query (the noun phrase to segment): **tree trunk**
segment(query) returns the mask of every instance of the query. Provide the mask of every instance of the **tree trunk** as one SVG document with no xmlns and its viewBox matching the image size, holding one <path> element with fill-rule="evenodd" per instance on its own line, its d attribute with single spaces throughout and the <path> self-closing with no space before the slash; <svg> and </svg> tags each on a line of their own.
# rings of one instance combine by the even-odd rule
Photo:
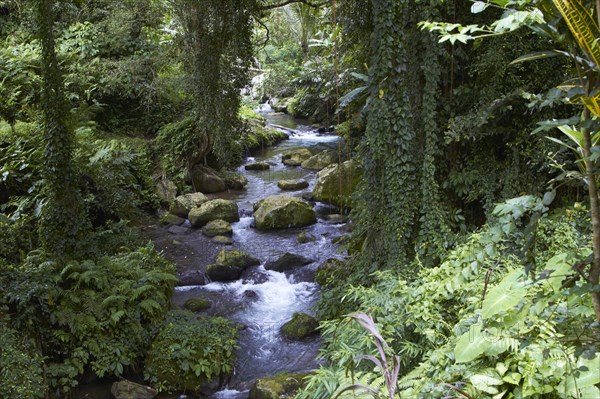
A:
<svg viewBox="0 0 600 399">
<path fill-rule="evenodd" d="M 600 279 L 600 212 L 598 196 L 598 189 L 596 181 L 596 176 L 594 172 L 594 164 L 590 161 L 591 149 L 591 135 L 588 129 L 584 129 L 583 132 L 584 143 L 583 150 L 584 161 L 588 186 L 588 192 L 590 200 L 591 215 L 593 232 L 593 250 L 594 256 L 590 271 L 588 275 L 588 282 L 594 286 L 598 286 Z M 591 292 L 592 301 L 597 321 L 600 321 L 600 292 Z M 584 118 L 586 121 L 589 117 L 589 112 L 586 108 L 584 112 Z"/>
</svg>

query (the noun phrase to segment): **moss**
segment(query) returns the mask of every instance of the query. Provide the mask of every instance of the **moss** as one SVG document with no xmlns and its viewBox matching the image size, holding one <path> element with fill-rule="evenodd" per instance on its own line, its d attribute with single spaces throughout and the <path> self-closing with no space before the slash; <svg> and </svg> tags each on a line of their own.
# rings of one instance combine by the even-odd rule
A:
<svg viewBox="0 0 600 399">
<path fill-rule="evenodd" d="M 160 218 L 160 223 L 166 225 L 180 225 L 184 223 L 185 221 L 186 220 L 176 215 L 170 214 L 172 213 L 167 213 Z"/>
<path fill-rule="evenodd" d="M 151 346 L 146 359 L 145 378 L 155 387 L 162 391 L 172 392 L 179 391 L 197 391 L 200 385 L 232 372 L 234 364 L 234 355 L 237 344 L 238 328 L 235 324 L 223 318 L 198 316 L 188 311 L 173 311 L 168 316 Z"/>
<path fill-rule="evenodd" d="M 286 323 L 281 327 L 281 331 L 283 335 L 287 338 L 291 340 L 301 340 L 310 336 L 316 333 L 318 328 L 318 321 L 310 315 L 303 313 L 294 313 L 292 319 Z"/>
<path fill-rule="evenodd" d="M 305 386 L 305 379 L 311 374 L 307 373 L 295 374 L 282 373 L 272 377 L 258 379 L 250 392 L 249 399 L 273 399 L 294 398 L 299 391 Z"/>
<path fill-rule="evenodd" d="M 254 120 L 252 121 L 247 121 L 246 128 L 240 139 L 241 144 L 247 149 L 256 149 L 274 145 L 283 140 L 289 138 L 286 134 L 278 130 L 264 126 L 264 122 Z"/>
<path fill-rule="evenodd" d="M 191 298 L 185 302 L 183 306 L 184 308 L 193 312 L 197 312 L 209 309 L 212 305 L 213 304 L 209 301 L 205 299 L 201 298 Z"/>
<path fill-rule="evenodd" d="M 260 265 L 260 261 L 256 258 L 243 251 L 235 250 L 227 251 L 222 249 L 217 256 L 216 261 L 217 264 L 222 265 L 236 267 L 243 269 L 247 268 L 247 267 Z"/>
<path fill-rule="evenodd" d="M 202 228 L 203 234 L 209 237 L 222 236 L 230 235 L 234 232 L 230 223 L 223 220 L 215 220 L 210 222 Z"/>
</svg>

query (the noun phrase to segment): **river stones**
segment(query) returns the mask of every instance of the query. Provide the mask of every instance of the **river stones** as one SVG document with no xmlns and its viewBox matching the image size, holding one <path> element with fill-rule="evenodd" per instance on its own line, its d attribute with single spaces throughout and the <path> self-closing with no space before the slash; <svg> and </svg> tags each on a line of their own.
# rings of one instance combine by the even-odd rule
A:
<svg viewBox="0 0 600 399">
<path fill-rule="evenodd" d="M 257 229 L 265 230 L 278 229 L 294 227 L 303 227 L 316 223 L 316 213 L 310 205 L 300 199 L 286 195 L 278 195 L 268 197 L 258 202 L 254 206 L 254 216 Z"/>
<path fill-rule="evenodd" d="M 268 170 L 270 169 L 270 165 L 267 163 L 263 162 L 259 162 L 257 163 L 248 164 L 243 167 L 247 170 L 254 171 L 261 171 Z"/>
<path fill-rule="evenodd" d="M 288 150 L 282 154 L 282 160 L 284 165 L 291 166 L 299 166 L 305 161 L 312 157 L 310 150 L 304 147 L 301 147 Z"/>
<path fill-rule="evenodd" d="M 198 207 L 191 210 L 188 216 L 189 221 L 193 227 L 201 227 L 214 220 L 223 220 L 230 223 L 239 221 L 238 207 L 236 203 L 232 201 L 221 199 L 215 199 L 207 202 Z"/>
<path fill-rule="evenodd" d="M 249 399 L 269 399 L 292 398 L 305 386 L 305 380 L 310 375 L 306 373 L 300 374 L 291 374 L 283 373 L 272 377 L 258 378 L 250 390 Z"/>
<path fill-rule="evenodd" d="M 228 189 L 237 190 L 243 190 L 248 183 L 247 177 L 241 174 L 237 173 L 233 173 L 229 172 L 231 173 L 227 173 L 223 179 Z"/>
<path fill-rule="evenodd" d="M 202 272 L 195 270 L 191 270 L 193 271 L 188 271 L 178 275 L 178 279 L 177 286 L 197 286 L 206 284 L 206 280 L 205 276 Z"/>
<path fill-rule="evenodd" d="M 328 151 L 323 151 L 313 156 L 305 161 L 301 163 L 301 167 L 305 169 L 321 170 L 330 165 L 336 162 L 336 157 L 332 152 Z"/>
<path fill-rule="evenodd" d="M 280 272 L 284 272 L 292 269 L 299 266 L 303 266 L 309 264 L 313 262 L 313 260 L 296 254 L 286 253 L 276 260 L 267 262 L 265 265 L 265 269 L 272 270 Z"/>
<path fill-rule="evenodd" d="M 285 338 L 292 340 L 302 340 L 317 333 L 319 324 L 317 320 L 311 316 L 305 313 L 297 312 L 299 313 L 294 313 L 292 319 L 283 325 L 280 331 Z"/>
<path fill-rule="evenodd" d="M 281 190 L 290 191 L 300 190 L 309 187 L 309 183 L 305 180 L 301 179 L 297 179 L 295 180 L 282 180 L 277 183 L 278 186 Z"/>
<path fill-rule="evenodd" d="M 150 387 L 134 383 L 126 380 L 122 380 L 114 383 L 111 388 L 111 394 L 117 399 L 153 399 L 158 392 Z"/>
<path fill-rule="evenodd" d="M 256 258 L 243 251 L 235 250 L 228 251 L 222 250 L 217 256 L 215 263 L 208 266 L 207 269 L 207 276 L 213 281 L 230 281 L 238 279 L 246 268 L 253 266 L 260 265 L 260 261 Z"/>
<path fill-rule="evenodd" d="M 186 301 L 183 306 L 184 308 L 193 312 L 198 312 L 206 310 L 212 307 L 212 303 L 210 301 L 203 298 L 191 298 Z"/>
<path fill-rule="evenodd" d="M 205 193 L 215 193 L 225 191 L 227 187 L 224 180 L 212 169 L 205 166 L 199 165 L 195 165 L 192 169 L 191 174 L 191 178 L 193 186 L 196 190 Z"/>
<path fill-rule="evenodd" d="M 185 219 L 176 215 L 170 213 L 166 213 L 168 214 L 163 215 L 159 220 L 160 223 L 164 225 L 178 225 L 176 226 L 183 224 L 185 221 Z"/>
<path fill-rule="evenodd" d="M 355 189 L 361 177 L 361 170 L 358 164 L 353 160 L 349 160 L 343 163 L 331 165 L 320 171 L 317 176 L 317 180 L 314 190 L 314 196 L 316 200 L 333 204 L 339 207 L 344 207 L 349 208 L 351 205 L 351 196 Z"/>
<path fill-rule="evenodd" d="M 209 201 L 207 197 L 202 193 L 199 192 L 195 193 L 187 194 L 177 197 L 171 202 L 169 212 L 173 214 L 182 218 L 187 218 L 189 213 L 193 208 L 198 207 L 205 203 Z"/>
<path fill-rule="evenodd" d="M 230 235 L 234 232 L 230 223 L 224 220 L 218 219 L 219 220 L 214 220 L 207 223 L 202 229 L 203 234 L 209 237 L 224 236 Z"/>
<path fill-rule="evenodd" d="M 297 241 L 298 243 L 303 244 L 316 241 L 317 238 L 313 235 L 309 233 L 305 232 L 301 232 L 298 234 Z"/>
<path fill-rule="evenodd" d="M 213 237 L 211 241 L 222 245 L 233 245 L 233 240 L 231 237 L 220 235 L 216 235 L 218 236 Z"/>
</svg>

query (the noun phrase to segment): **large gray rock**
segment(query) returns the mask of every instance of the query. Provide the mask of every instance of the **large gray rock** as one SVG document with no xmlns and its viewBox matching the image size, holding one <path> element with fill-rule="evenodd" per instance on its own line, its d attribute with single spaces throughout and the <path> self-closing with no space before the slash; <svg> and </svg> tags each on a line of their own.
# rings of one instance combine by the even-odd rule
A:
<svg viewBox="0 0 600 399">
<path fill-rule="evenodd" d="M 247 253 L 242 251 L 234 250 L 229 251 L 223 250 L 217 255 L 216 263 L 208 266 L 207 269 L 207 276 L 213 281 L 229 281 L 238 279 L 243 271 L 250 266 L 260 265 L 260 261 Z"/>
<path fill-rule="evenodd" d="M 209 237 L 222 236 L 227 235 L 231 235 L 233 231 L 230 223 L 220 219 L 218 220 L 214 220 L 207 223 L 202 229 L 203 234 Z"/>
<path fill-rule="evenodd" d="M 308 169 L 321 170 L 332 164 L 336 162 L 336 156 L 332 152 L 328 151 L 324 151 L 317 154 L 308 159 L 301 164 L 301 168 Z"/>
<path fill-rule="evenodd" d="M 282 154 L 282 160 L 285 165 L 290 166 L 299 166 L 305 161 L 311 158 L 312 154 L 309 149 L 303 147 L 294 148 L 286 151 Z"/>
<path fill-rule="evenodd" d="M 319 172 L 317 176 L 317 180 L 314 190 L 314 198 L 319 201 L 330 203 L 339 207 L 351 208 L 351 196 L 360 180 L 362 171 L 357 163 L 353 160 L 349 160 L 343 163 L 331 165 Z"/>
<path fill-rule="evenodd" d="M 230 223 L 239 221 L 238 207 L 236 203 L 232 201 L 221 199 L 217 199 L 206 202 L 199 207 L 191 209 L 188 218 L 193 227 L 201 227 L 214 220 L 223 220 Z"/>
<path fill-rule="evenodd" d="M 254 216 L 257 229 L 265 230 L 307 226 L 316 223 L 316 213 L 310 205 L 300 199 L 286 195 L 279 195 L 266 198 L 255 204 L 255 211 Z"/>
<path fill-rule="evenodd" d="M 155 397 L 157 393 L 157 391 L 149 387 L 138 384 L 125 380 L 113 383 L 111 390 L 111 394 L 117 399 L 151 399 Z"/>
<path fill-rule="evenodd" d="M 283 98 L 279 99 L 279 98 L 274 97 L 269 100 L 269 104 L 272 108 L 274 111 L 287 113 L 288 111 L 288 107 L 289 103 L 291 100 L 291 98 Z"/>
<path fill-rule="evenodd" d="M 301 190 L 309 187 L 309 183 L 305 180 L 301 179 L 297 179 L 295 180 L 280 180 L 277 184 L 280 189 L 286 191 L 292 191 Z"/>
<path fill-rule="evenodd" d="M 192 168 L 191 177 L 192 183 L 194 188 L 198 191 L 204 193 L 215 193 L 225 191 L 227 187 L 225 181 L 220 177 L 217 174 L 214 170 L 205 166 L 200 165 L 196 165 Z"/>
<path fill-rule="evenodd" d="M 303 266 L 309 264 L 313 262 L 313 260 L 296 254 L 286 253 L 274 261 L 270 261 L 265 264 L 265 269 L 270 270 L 281 272 L 287 271 L 292 269 L 296 267 Z"/>
<path fill-rule="evenodd" d="M 165 178 L 160 177 L 156 181 L 156 187 L 157 193 L 160 199 L 165 202 L 169 203 L 176 197 L 178 189 L 176 185 L 171 181 Z M 1 185 L 0 190 L 1 192 Z"/>
<path fill-rule="evenodd" d="M 207 202 L 208 202 L 208 198 L 202 193 L 198 192 L 199 193 L 194 193 L 182 195 L 177 197 L 171 202 L 169 212 L 173 214 L 183 218 L 187 218 L 189 213 L 193 208 L 198 207 Z"/>
</svg>

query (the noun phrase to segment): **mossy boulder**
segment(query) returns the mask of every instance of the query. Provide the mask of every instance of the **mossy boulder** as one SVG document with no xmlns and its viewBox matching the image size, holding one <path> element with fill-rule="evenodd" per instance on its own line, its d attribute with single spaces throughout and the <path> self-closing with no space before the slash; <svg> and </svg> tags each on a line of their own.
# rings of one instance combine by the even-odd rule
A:
<svg viewBox="0 0 600 399">
<path fill-rule="evenodd" d="M 186 301 L 183 306 L 184 308 L 193 312 L 197 312 L 209 309 L 212 305 L 213 304 L 209 301 L 203 298 L 191 298 Z"/>
<path fill-rule="evenodd" d="M 301 163 L 301 167 L 305 169 L 321 170 L 332 164 L 336 162 L 336 156 L 332 152 L 328 151 L 323 151 L 313 156 L 305 161 Z"/>
<path fill-rule="evenodd" d="M 216 260 L 216 263 L 223 265 L 232 266 L 237 267 L 242 269 L 242 270 L 252 266 L 257 266 L 261 264 L 260 260 L 243 251 L 235 250 L 223 250 L 218 253 Z"/>
<path fill-rule="evenodd" d="M 176 215 L 169 213 L 168 213 L 160 217 L 160 223 L 164 225 L 180 225 L 184 223 L 185 219 Z"/>
<path fill-rule="evenodd" d="M 330 203 L 339 207 L 351 208 L 351 196 L 360 180 L 362 172 L 357 162 L 353 160 L 349 160 L 343 163 L 331 165 L 319 172 L 317 176 L 317 181 L 315 185 L 314 194 L 315 199 L 319 201 Z"/>
<path fill-rule="evenodd" d="M 209 237 L 232 235 L 233 231 L 232 227 L 230 223 L 224 220 L 219 219 L 217 220 L 213 220 L 207 223 L 202 229 L 203 234 Z"/>
<path fill-rule="evenodd" d="M 274 97 L 270 99 L 269 100 L 269 104 L 275 112 L 282 112 L 287 113 L 289 104 L 292 99 L 293 98 L 280 98 Z"/>
<path fill-rule="evenodd" d="M 207 274 L 211 281 L 218 281 L 222 282 L 231 281 L 239 279 L 243 270 L 240 267 L 217 264 L 211 264 L 207 266 L 206 274 Z"/>
<path fill-rule="evenodd" d="M 160 177 L 154 181 L 156 181 L 156 190 L 159 197 L 163 202 L 169 203 L 176 198 L 177 192 L 178 190 L 176 185 L 172 181 L 162 177 Z"/>
<path fill-rule="evenodd" d="M 280 272 L 284 272 L 292 269 L 296 267 L 303 266 L 309 264 L 313 262 L 313 260 L 297 254 L 286 253 L 274 261 L 270 261 L 265 264 L 265 269 L 272 270 Z"/>
<path fill-rule="evenodd" d="M 285 151 L 282 155 L 282 160 L 285 165 L 290 166 L 299 166 L 305 161 L 311 158 L 312 154 L 310 150 L 304 147 L 295 148 Z"/>
<path fill-rule="evenodd" d="M 288 339 L 293 340 L 302 340 L 312 335 L 316 334 L 319 325 L 317 320 L 313 317 L 305 313 L 295 312 L 291 320 L 284 324 L 281 328 L 282 335 Z"/>
<path fill-rule="evenodd" d="M 250 390 L 249 399 L 277 399 L 294 398 L 299 391 L 305 386 L 305 380 L 309 375 L 308 373 L 296 374 L 289 374 L 285 373 L 270 377 L 257 379 L 254 385 Z"/>
<path fill-rule="evenodd" d="M 201 227 L 214 220 L 223 220 L 230 223 L 239 221 L 238 207 L 236 203 L 232 201 L 221 199 L 217 199 L 206 202 L 199 207 L 191 209 L 188 218 L 193 227 Z"/>
<path fill-rule="evenodd" d="M 237 190 L 243 190 L 248 183 L 247 177 L 241 174 L 237 173 L 228 173 L 224 175 L 223 179 L 228 189 Z"/>
<path fill-rule="evenodd" d="M 233 245 L 233 240 L 231 237 L 220 235 L 213 237 L 211 241 L 212 241 L 218 244 L 225 245 Z"/>
<path fill-rule="evenodd" d="M 198 391 L 200 387 L 233 371 L 238 333 L 238 326 L 232 322 L 219 317 L 200 316 L 185 310 L 177 310 L 170 312 L 153 341 L 147 353 L 144 374 L 152 385 L 160 386 L 167 392 Z"/>
<path fill-rule="evenodd" d="M 297 241 L 298 243 L 303 244 L 316 241 L 317 238 L 313 235 L 309 233 L 305 232 L 301 232 L 298 234 Z"/>
<path fill-rule="evenodd" d="M 127 380 L 124 380 L 113 383 L 111 387 L 111 394 L 117 399 L 151 399 L 155 397 L 157 393 L 157 391 L 147 386 L 141 385 Z"/>
<path fill-rule="evenodd" d="M 199 207 L 210 200 L 202 193 L 198 192 L 199 193 L 194 193 L 182 195 L 177 197 L 171 202 L 169 211 L 170 213 L 183 218 L 187 218 L 189 213 L 194 207 Z"/>
<path fill-rule="evenodd" d="M 265 198 L 255 204 L 255 211 L 254 215 L 257 228 L 263 230 L 280 229 L 294 227 L 302 227 L 314 224 L 317 220 L 315 211 L 309 204 L 297 198 L 286 195 L 278 195 Z"/>
<path fill-rule="evenodd" d="M 304 189 L 309 187 L 309 183 L 305 180 L 301 179 L 298 179 L 294 180 L 282 180 L 277 183 L 278 187 L 282 190 L 289 191 L 294 191 Z"/>
<path fill-rule="evenodd" d="M 206 275 L 213 281 L 230 281 L 238 279 L 243 271 L 250 266 L 260 265 L 261 261 L 245 252 L 237 250 L 221 250 L 217 256 L 215 264 L 208 265 Z"/>
<path fill-rule="evenodd" d="M 227 187 L 225 181 L 218 175 L 216 171 L 208 167 L 200 165 L 197 165 L 192 168 L 191 174 L 191 178 L 193 186 L 196 190 L 205 193 L 215 193 L 225 191 Z"/>
<path fill-rule="evenodd" d="M 264 162 L 260 162 L 256 163 L 253 163 L 245 165 L 244 167 L 246 170 L 255 171 L 261 171 L 268 170 L 270 169 L 270 165 L 268 163 Z"/>
</svg>

